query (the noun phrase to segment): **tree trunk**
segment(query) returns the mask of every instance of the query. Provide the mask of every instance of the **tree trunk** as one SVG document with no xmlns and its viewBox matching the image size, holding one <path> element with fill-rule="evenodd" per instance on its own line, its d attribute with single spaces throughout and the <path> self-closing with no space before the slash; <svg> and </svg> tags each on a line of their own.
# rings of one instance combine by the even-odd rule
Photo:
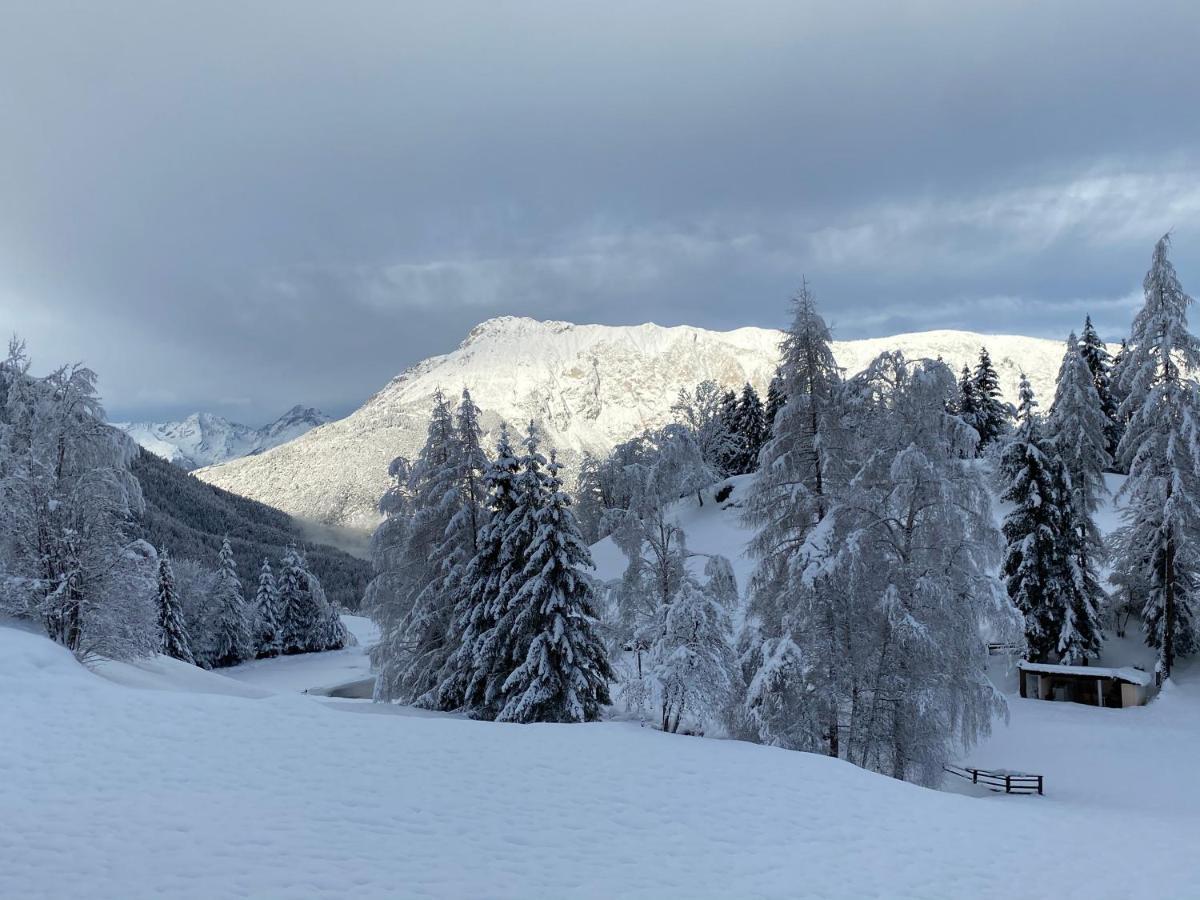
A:
<svg viewBox="0 0 1200 900">
<path fill-rule="evenodd" d="M 1176 612 L 1174 587 L 1175 565 L 1175 548 L 1173 539 L 1168 536 L 1164 560 L 1164 614 L 1163 645 L 1161 654 L 1163 675 L 1164 679 L 1169 678 L 1173 667 L 1175 651 Z"/>
</svg>

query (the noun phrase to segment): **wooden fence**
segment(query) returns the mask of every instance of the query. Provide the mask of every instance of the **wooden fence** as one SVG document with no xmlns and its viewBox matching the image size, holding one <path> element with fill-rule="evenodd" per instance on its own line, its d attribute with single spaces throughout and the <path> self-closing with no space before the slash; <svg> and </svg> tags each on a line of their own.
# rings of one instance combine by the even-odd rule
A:
<svg viewBox="0 0 1200 900">
<path fill-rule="evenodd" d="M 946 772 L 970 781 L 974 784 L 986 785 L 990 790 L 1012 794 L 1044 794 L 1043 775 L 1001 773 L 969 767 L 948 765 L 943 767 Z"/>
</svg>

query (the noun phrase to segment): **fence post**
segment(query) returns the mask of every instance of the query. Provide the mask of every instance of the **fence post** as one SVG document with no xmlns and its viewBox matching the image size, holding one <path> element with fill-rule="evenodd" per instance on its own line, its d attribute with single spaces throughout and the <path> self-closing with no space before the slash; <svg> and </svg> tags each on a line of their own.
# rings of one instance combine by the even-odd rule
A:
<svg viewBox="0 0 1200 900">
<path fill-rule="evenodd" d="M 1037 777 L 1038 793 L 1040 796 L 1043 795 L 1043 776 L 1039 775 Z"/>
<path fill-rule="evenodd" d="M 972 780 L 973 784 L 978 784 L 978 769 L 971 769 L 972 775 Z"/>
<path fill-rule="evenodd" d="M 1010 795 L 1011 791 L 1011 775 L 1005 774 L 1005 793 Z"/>
</svg>

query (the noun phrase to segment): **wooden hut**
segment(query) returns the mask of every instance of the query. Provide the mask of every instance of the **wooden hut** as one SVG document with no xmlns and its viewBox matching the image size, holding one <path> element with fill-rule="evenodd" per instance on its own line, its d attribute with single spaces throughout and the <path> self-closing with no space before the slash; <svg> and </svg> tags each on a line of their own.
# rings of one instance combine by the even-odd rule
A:
<svg viewBox="0 0 1200 900">
<path fill-rule="evenodd" d="M 1120 668 L 1041 664 L 1022 661 L 1019 665 L 1020 696 L 1032 699 L 1073 702 L 1103 707 L 1120 708 L 1144 705 L 1155 693 L 1155 680 L 1152 674 L 1140 669 L 1128 667 Z"/>
</svg>

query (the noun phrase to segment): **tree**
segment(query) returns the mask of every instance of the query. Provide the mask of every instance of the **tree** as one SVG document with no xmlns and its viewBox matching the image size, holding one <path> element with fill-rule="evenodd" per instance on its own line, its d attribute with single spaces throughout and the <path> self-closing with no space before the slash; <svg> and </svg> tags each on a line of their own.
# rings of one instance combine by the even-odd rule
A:
<svg viewBox="0 0 1200 900">
<path fill-rule="evenodd" d="M 406 521 L 395 533 L 389 524 L 386 533 L 398 538 L 396 551 L 384 553 L 384 564 L 397 566 L 396 570 L 379 572 L 380 587 L 371 592 L 372 614 L 381 627 L 381 638 L 372 650 L 372 658 L 379 671 L 376 684 L 377 700 L 399 700 L 430 708 L 440 707 L 439 690 L 456 643 L 452 630 L 452 616 L 465 588 L 462 582 L 465 566 L 475 552 L 480 522 L 481 474 L 485 461 L 479 447 L 478 411 L 465 390 L 457 416 L 439 391 L 435 396 L 425 444 L 407 476 L 406 501 L 400 507 Z"/>
<path fill-rule="evenodd" d="M 257 629 L 257 656 L 261 658 L 277 656 L 283 651 L 283 641 L 281 597 L 269 560 L 265 557 L 262 562 L 255 602 Z"/>
<path fill-rule="evenodd" d="M 83 366 L 62 367 L 39 379 L 29 375 L 30 363 L 24 344 L 14 338 L 0 367 L 0 515 L 0 610 L 41 624 L 49 636 L 79 655 L 99 654 L 116 658 L 157 653 L 162 639 L 157 627 L 156 555 L 152 547 L 130 539 L 131 520 L 144 509 L 140 487 L 128 467 L 137 447 L 128 437 L 105 424 L 96 389 L 96 374 Z"/>
<path fill-rule="evenodd" d="M 731 421 L 732 411 L 729 405 L 731 394 L 723 393 L 716 381 L 708 380 L 698 383 L 691 393 L 682 388 L 672 409 L 678 423 L 691 430 L 705 463 L 711 470 L 724 474 L 726 463 L 737 452 L 736 440 Z M 621 455 L 614 450 L 613 456 L 620 461 Z"/>
<path fill-rule="evenodd" d="M 740 676 L 732 645 L 732 630 L 725 577 L 729 573 L 726 566 L 711 566 L 708 583 L 703 586 L 686 569 L 682 571 L 678 589 L 661 611 L 661 628 L 650 653 L 655 662 L 653 672 L 661 694 L 661 726 L 664 731 L 677 732 L 685 712 L 701 724 L 723 711 Z"/>
<path fill-rule="evenodd" d="M 320 597 L 314 593 L 312 581 L 303 554 L 292 544 L 287 550 L 282 561 L 279 583 L 279 604 L 282 611 L 281 624 L 283 653 L 288 654 L 304 653 L 323 648 L 323 636 L 320 629 L 325 619 L 325 611 Z"/>
<path fill-rule="evenodd" d="M 519 663 L 502 685 L 504 703 L 497 720 L 516 722 L 583 722 L 598 719 L 601 706 L 611 703 L 608 686 L 614 677 L 604 645 L 594 630 L 597 617 L 593 583 L 586 570 L 592 567 L 590 554 L 581 537 L 558 476 L 559 466 L 552 453 L 545 480 L 545 499 L 534 512 L 536 528 L 512 608 L 510 634 L 515 658 Z"/>
<path fill-rule="evenodd" d="M 736 448 L 730 458 L 731 474 L 746 474 L 757 469 L 759 453 L 767 435 L 767 427 L 762 402 L 751 384 L 746 383 L 732 413 L 731 429 L 734 436 Z"/>
<path fill-rule="evenodd" d="M 1101 637 L 1094 579 L 1081 568 L 1078 547 L 1083 535 L 1075 520 L 1069 474 L 1052 443 L 1043 436 L 1039 421 L 1026 413 L 1014 439 L 1005 447 L 1001 465 L 1008 482 L 1001 498 L 1014 504 L 1002 527 L 1008 546 L 1001 570 L 1010 600 L 1024 618 L 1024 631 L 1030 660 L 1054 663 L 1097 654 Z M 1033 395 L 1023 377 L 1022 395 Z"/>
<path fill-rule="evenodd" d="M 958 393 L 952 406 L 952 411 L 956 413 L 960 419 L 978 431 L 979 425 L 980 405 L 970 369 L 965 363 L 962 368 L 958 383 Z"/>
<path fill-rule="evenodd" d="M 986 730 L 1004 703 L 987 682 L 981 628 L 1005 629 L 1005 610 L 993 573 L 1000 544 L 981 470 L 971 461 L 979 435 L 951 411 L 958 389 L 950 369 L 937 361 L 908 362 L 900 353 L 888 353 L 842 387 L 837 405 L 830 410 L 824 457 L 828 465 L 819 518 L 807 493 L 795 497 L 810 527 L 794 530 L 782 567 L 756 571 L 742 662 L 747 684 L 742 707 L 732 718 L 739 734 L 782 747 L 824 752 L 899 778 L 934 784 L 956 747 L 970 746 Z"/>
<path fill-rule="evenodd" d="M 1093 518 L 1101 499 L 1107 492 L 1104 477 L 1112 462 L 1106 449 L 1112 422 L 1105 414 L 1101 398 L 1096 388 L 1093 372 L 1083 352 L 1084 347 L 1072 333 L 1068 339 L 1067 348 L 1058 376 L 1054 401 L 1048 423 L 1049 436 L 1069 475 L 1071 486 L 1071 500 L 1075 518 L 1082 530 L 1079 536 L 1085 552 L 1079 561 L 1082 571 L 1089 571 L 1105 556 L 1104 543 Z M 1093 601 L 1100 606 L 1101 596 L 1093 596 Z"/>
<path fill-rule="evenodd" d="M 217 612 L 214 628 L 215 651 L 213 664 L 218 667 L 235 665 L 254 656 L 254 651 L 251 623 L 229 541 L 226 536 L 222 544 L 214 590 L 214 602 Z"/>
<path fill-rule="evenodd" d="M 523 549 L 506 541 L 509 518 L 517 506 L 517 484 L 521 463 L 513 451 L 506 425 L 502 425 L 495 453 L 482 478 L 485 514 L 477 539 L 475 554 L 467 564 L 463 577 L 464 589 L 454 610 L 453 624 L 456 643 L 438 688 L 439 704 L 443 709 L 463 708 L 478 718 L 494 718 L 500 700 L 502 635 L 496 629 L 498 611 L 504 607 L 507 590 L 513 575 L 524 566 Z"/>
<path fill-rule="evenodd" d="M 1109 457 L 1109 466 L 1115 457 L 1123 428 L 1118 415 L 1118 404 L 1115 398 L 1112 386 L 1112 374 L 1114 363 L 1107 350 L 1106 344 L 1101 340 L 1094 327 L 1089 316 L 1086 316 L 1084 328 L 1079 340 L 1079 350 L 1087 364 L 1096 391 L 1100 409 L 1105 421 L 1105 450 Z"/>
<path fill-rule="evenodd" d="M 174 575 L 166 549 L 159 553 L 158 576 L 159 624 L 162 634 L 162 644 L 161 653 L 190 664 L 194 664 L 182 608 L 176 592 Z"/>
<path fill-rule="evenodd" d="M 979 360 L 972 377 L 973 398 L 976 405 L 975 426 L 979 434 L 979 446 L 981 450 L 1009 431 L 1009 423 L 1013 415 L 1011 406 L 1003 402 L 997 372 L 993 366 L 986 347 L 981 347 Z"/>
<path fill-rule="evenodd" d="M 1194 619 L 1200 526 L 1199 488 L 1196 462 L 1200 455 L 1197 427 L 1200 411 L 1193 374 L 1200 365 L 1200 342 L 1187 330 L 1187 311 L 1194 300 L 1184 291 L 1169 257 L 1170 239 L 1165 235 L 1155 246 L 1151 266 L 1143 282 L 1145 303 L 1135 318 L 1128 346 L 1120 366 L 1120 392 L 1124 397 L 1118 415 L 1128 423 L 1117 452 L 1130 473 L 1117 496 L 1124 501 L 1124 525 L 1114 537 L 1114 582 L 1144 592 L 1143 617 L 1147 643 L 1160 651 L 1158 669 L 1162 677 L 1170 678 L 1177 655 L 1193 652 L 1196 642 Z"/>
<path fill-rule="evenodd" d="M 777 368 L 768 386 L 767 397 L 765 404 L 764 417 L 766 432 L 763 443 L 769 441 L 774 432 L 774 422 L 779 410 L 786 401 L 786 391 L 781 370 Z"/>
</svg>

